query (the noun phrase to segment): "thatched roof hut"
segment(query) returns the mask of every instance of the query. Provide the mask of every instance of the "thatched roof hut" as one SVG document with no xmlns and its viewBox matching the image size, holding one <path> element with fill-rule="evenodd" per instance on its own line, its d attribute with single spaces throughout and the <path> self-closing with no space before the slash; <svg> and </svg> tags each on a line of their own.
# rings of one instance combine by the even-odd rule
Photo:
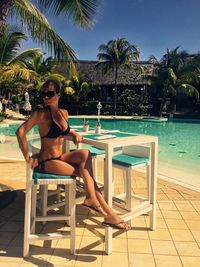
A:
<svg viewBox="0 0 200 267">
<path fill-rule="evenodd" d="M 154 75 L 155 73 L 155 69 L 154 64 L 147 61 L 137 61 L 139 62 L 134 62 L 136 63 L 136 67 L 131 67 L 130 69 L 124 66 L 119 69 L 118 80 L 118 85 L 125 86 L 138 85 L 149 84 L 148 77 Z M 100 68 L 97 68 L 97 65 L 98 61 L 86 60 L 82 60 L 75 62 L 75 63 L 77 70 L 84 74 L 86 80 L 100 86 L 109 86 L 113 85 L 114 81 L 114 75 L 112 72 L 105 74 L 103 74 Z M 64 75 L 69 76 L 67 69 L 63 63 L 56 67 L 58 72 L 63 74 Z M 139 67 L 142 67 L 144 71 L 143 75 L 141 75 L 141 72 Z"/>
</svg>

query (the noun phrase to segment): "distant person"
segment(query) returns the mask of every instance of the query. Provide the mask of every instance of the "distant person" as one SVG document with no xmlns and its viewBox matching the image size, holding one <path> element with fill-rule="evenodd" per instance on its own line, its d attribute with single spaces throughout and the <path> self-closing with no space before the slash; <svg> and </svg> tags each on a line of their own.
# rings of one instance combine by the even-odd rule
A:
<svg viewBox="0 0 200 267">
<path fill-rule="evenodd" d="M 66 153 L 62 153 L 62 147 L 65 135 L 71 135 L 75 144 L 83 141 L 83 137 L 70 128 L 68 121 L 68 114 L 67 110 L 61 109 L 57 106 L 60 98 L 60 86 L 55 80 L 49 79 L 43 85 L 41 94 L 46 108 L 34 112 L 32 116 L 24 123 L 20 126 L 16 133 L 20 147 L 25 159 L 36 171 L 46 173 L 61 175 L 74 175 L 83 178 L 86 192 L 86 197 L 83 204 L 85 206 L 100 213 L 104 218 L 103 225 L 125 230 L 129 230 L 130 226 L 121 219 L 108 205 L 104 199 L 93 177 L 92 164 L 92 159 L 89 150 L 81 149 Z M 39 127 L 39 132 L 41 140 L 41 149 L 36 159 L 29 155 L 28 146 L 26 138 L 26 134 L 37 124 Z"/>
</svg>

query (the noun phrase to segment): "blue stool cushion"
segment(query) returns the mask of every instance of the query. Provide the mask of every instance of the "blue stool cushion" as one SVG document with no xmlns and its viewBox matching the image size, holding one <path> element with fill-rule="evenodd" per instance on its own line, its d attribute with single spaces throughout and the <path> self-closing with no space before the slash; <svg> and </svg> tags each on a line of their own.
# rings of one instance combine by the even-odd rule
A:
<svg viewBox="0 0 200 267">
<path fill-rule="evenodd" d="M 92 155 L 93 156 L 105 154 L 105 150 L 103 149 L 98 148 L 94 146 L 91 146 L 89 149 Z M 114 148 L 114 151 L 118 151 L 122 149 L 120 147 L 118 148 Z"/>
<path fill-rule="evenodd" d="M 137 157 L 124 154 L 121 154 L 113 156 L 112 160 L 114 164 L 117 164 L 122 166 L 129 167 L 145 163 L 146 163 L 150 160 L 147 158 Z"/>
<path fill-rule="evenodd" d="M 100 155 L 105 154 L 105 150 L 92 146 L 90 147 L 89 148 L 90 153 L 91 151 L 92 156 Z"/>
<path fill-rule="evenodd" d="M 60 175 L 52 174 L 44 173 L 34 172 L 33 174 L 34 184 L 37 185 L 38 183 L 38 179 L 74 179 L 77 177 L 75 176 L 68 176 Z"/>
</svg>

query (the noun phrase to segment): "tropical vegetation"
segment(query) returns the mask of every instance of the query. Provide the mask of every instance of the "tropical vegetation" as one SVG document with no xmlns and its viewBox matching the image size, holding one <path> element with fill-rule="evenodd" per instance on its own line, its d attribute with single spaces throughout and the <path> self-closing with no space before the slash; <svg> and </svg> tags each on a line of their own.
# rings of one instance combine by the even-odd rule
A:
<svg viewBox="0 0 200 267">
<path fill-rule="evenodd" d="M 75 0 L 77 1 L 71 0 L 39 0 L 33 1 L 38 4 L 39 8 L 35 5 L 29 0 L 0 0 L 0 38 L 4 33 L 6 22 L 7 17 L 10 16 L 12 21 L 14 21 L 16 25 L 20 25 L 24 31 L 28 32 L 30 37 L 39 44 L 42 48 L 47 48 L 48 50 L 55 58 L 69 60 L 77 58 L 74 51 L 67 43 L 65 43 L 62 39 L 53 29 L 44 14 L 44 13 L 56 16 L 62 15 L 70 19 L 73 23 L 78 25 L 82 27 L 91 28 L 94 22 L 94 20 L 100 1 L 101 0 Z M 43 12 L 39 11 L 42 10 Z"/>
<path fill-rule="evenodd" d="M 200 66 L 199 55 L 191 56 L 185 51 L 179 51 L 179 47 L 175 47 L 177 48 L 171 50 L 167 49 L 167 53 L 163 55 L 163 56 L 159 62 L 154 56 L 151 56 L 149 60 L 157 65 L 157 75 L 151 78 L 153 85 L 157 86 L 162 99 L 160 107 L 159 116 L 162 116 L 164 108 L 166 107 L 167 97 L 171 98 L 176 99 L 177 95 L 183 93 L 189 96 L 193 96 L 197 100 L 199 99 L 199 95 L 198 86 L 200 81 L 199 78 L 200 70 L 199 68 Z"/>
</svg>

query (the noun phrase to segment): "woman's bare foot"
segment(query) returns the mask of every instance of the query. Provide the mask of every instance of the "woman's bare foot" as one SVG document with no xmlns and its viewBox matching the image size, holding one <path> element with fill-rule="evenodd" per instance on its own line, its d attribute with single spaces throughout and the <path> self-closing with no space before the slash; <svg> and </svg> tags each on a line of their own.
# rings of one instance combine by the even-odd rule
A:
<svg viewBox="0 0 200 267">
<path fill-rule="evenodd" d="M 95 200 L 95 201 L 91 199 L 85 199 L 83 205 L 92 210 L 99 213 L 103 216 L 106 217 L 107 215 L 107 214 L 103 209 L 98 201 L 99 200 Z"/>
<path fill-rule="evenodd" d="M 106 216 L 104 222 L 102 224 L 105 226 L 109 226 L 115 228 L 120 229 L 124 230 L 123 229 L 127 231 L 131 229 L 131 226 L 124 222 L 118 215 L 114 214 Z"/>
</svg>

